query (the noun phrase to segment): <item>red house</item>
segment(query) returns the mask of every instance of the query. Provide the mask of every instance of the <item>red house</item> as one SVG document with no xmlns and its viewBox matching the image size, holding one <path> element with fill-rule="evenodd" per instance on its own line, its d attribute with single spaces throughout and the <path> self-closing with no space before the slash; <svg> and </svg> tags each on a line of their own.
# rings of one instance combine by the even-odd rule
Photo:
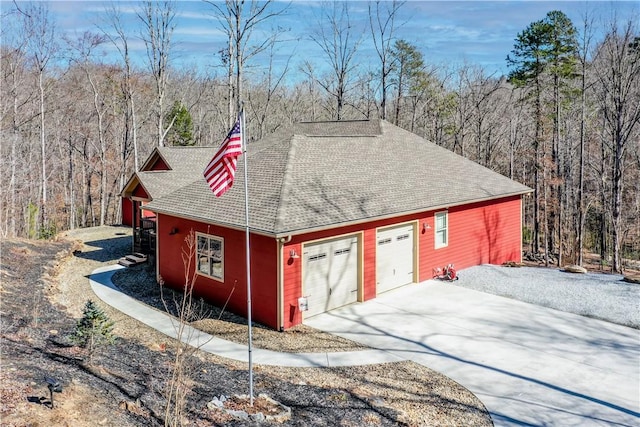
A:
<svg viewBox="0 0 640 427">
<path fill-rule="evenodd" d="M 303 319 L 344 305 L 375 298 L 378 293 L 432 278 L 432 269 L 453 262 L 458 269 L 486 263 L 496 264 L 521 260 L 522 196 L 531 189 L 382 120 L 301 123 L 247 145 L 250 246 L 253 319 L 280 331 L 301 323 Z M 165 147 L 154 150 L 142 169 L 127 183 L 122 196 L 131 200 L 134 229 L 144 232 L 141 222 L 147 221 L 157 258 L 156 273 L 170 286 L 184 287 L 185 277 L 181 253 L 186 234 L 193 230 L 197 238 L 195 293 L 217 304 L 227 303 L 227 309 L 246 316 L 245 211 L 243 162 L 241 158 L 233 187 L 220 198 L 216 198 L 208 187 L 201 173 L 217 148 L 189 148 Z"/>
</svg>

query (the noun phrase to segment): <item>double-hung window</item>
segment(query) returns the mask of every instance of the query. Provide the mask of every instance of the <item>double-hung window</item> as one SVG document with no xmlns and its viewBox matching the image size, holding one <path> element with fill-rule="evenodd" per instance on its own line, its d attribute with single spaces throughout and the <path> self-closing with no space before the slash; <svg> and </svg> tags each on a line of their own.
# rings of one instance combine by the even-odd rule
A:
<svg viewBox="0 0 640 427">
<path fill-rule="evenodd" d="M 197 273 L 206 276 L 222 281 L 224 280 L 224 242 L 223 238 L 204 234 L 197 233 Z"/>
<path fill-rule="evenodd" d="M 445 212 L 440 212 L 435 214 L 435 248 L 447 247 L 448 243 L 448 214 L 445 210 Z"/>
</svg>

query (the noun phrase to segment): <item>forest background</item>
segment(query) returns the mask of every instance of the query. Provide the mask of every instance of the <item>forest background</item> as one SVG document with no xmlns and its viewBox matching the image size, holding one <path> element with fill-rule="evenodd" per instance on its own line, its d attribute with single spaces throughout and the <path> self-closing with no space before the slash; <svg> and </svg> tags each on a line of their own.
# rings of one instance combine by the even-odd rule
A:
<svg viewBox="0 0 640 427">
<path fill-rule="evenodd" d="M 90 31 L 60 33 L 48 2 L 1 2 L 0 152 L 0 236 L 5 237 L 50 238 L 62 230 L 121 222 L 120 190 L 154 147 L 170 145 L 217 146 L 229 130 L 243 100 L 250 140 L 258 139 L 282 127 L 299 121 L 344 120 L 382 118 L 530 187 L 533 194 L 525 197 L 523 234 L 526 250 L 541 255 L 548 264 L 582 264 L 586 253 L 597 253 L 602 265 L 621 272 L 625 258 L 640 259 L 640 17 L 628 7 L 622 15 L 612 6 L 607 14 L 591 12 L 587 1 L 580 21 L 572 22 L 560 8 L 552 8 L 513 34 L 513 46 L 505 54 L 505 72 L 488 70 L 483 63 L 434 63 L 425 54 L 425 44 L 399 36 L 412 19 L 406 15 L 407 1 L 308 2 L 310 13 L 303 21 L 304 35 L 282 24 L 291 18 L 292 2 L 202 1 L 222 42 L 209 43 L 209 66 L 190 62 L 176 53 L 175 36 L 184 1 L 102 3 Z M 428 41 L 429 33 L 416 36 Z M 288 48 L 294 39 L 298 49 Z"/>
</svg>

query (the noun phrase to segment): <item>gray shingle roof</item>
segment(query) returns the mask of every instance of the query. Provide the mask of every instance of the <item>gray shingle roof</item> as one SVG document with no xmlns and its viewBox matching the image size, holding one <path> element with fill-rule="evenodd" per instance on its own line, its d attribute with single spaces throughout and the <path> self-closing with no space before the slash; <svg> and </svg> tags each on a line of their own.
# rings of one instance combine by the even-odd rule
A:
<svg viewBox="0 0 640 427">
<path fill-rule="evenodd" d="M 217 149 L 216 147 L 158 147 L 154 152 L 158 153 L 172 170 L 142 170 L 134 174 L 153 199 L 159 198 L 175 191 L 202 177 L 202 171 Z M 147 166 L 148 160 L 143 167 Z"/>
<path fill-rule="evenodd" d="M 248 145 L 249 210 L 251 228 L 273 235 L 295 234 L 314 229 L 325 228 L 443 207 L 527 193 L 529 188 L 382 120 L 344 122 L 300 123 Z M 213 154 L 210 149 L 200 161 L 193 161 L 189 176 L 198 175 L 191 181 L 160 196 L 153 194 L 154 200 L 145 207 L 157 212 L 184 216 L 208 222 L 244 228 L 244 166 L 241 156 L 233 188 L 220 198 L 215 197 L 202 177 L 202 170 Z"/>
</svg>

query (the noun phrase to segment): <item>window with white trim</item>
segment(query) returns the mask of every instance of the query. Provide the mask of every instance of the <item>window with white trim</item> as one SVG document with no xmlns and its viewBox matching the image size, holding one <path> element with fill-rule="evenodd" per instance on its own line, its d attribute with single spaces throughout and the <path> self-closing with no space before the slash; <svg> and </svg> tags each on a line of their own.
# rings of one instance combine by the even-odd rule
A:
<svg viewBox="0 0 640 427">
<path fill-rule="evenodd" d="M 448 214 L 445 210 L 445 212 L 440 212 L 435 214 L 435 248 L 447 247 L 448 243 Z"/>
<path fill-rule="evenodd" d="M 196 253 L 197 261 L 197 272 L 202 275 L 213 278 L 220 281 L 224 280 L 224 242 L 223 238 L 204 234 L 197 233 L 197 249 Z"/>
</svg>

